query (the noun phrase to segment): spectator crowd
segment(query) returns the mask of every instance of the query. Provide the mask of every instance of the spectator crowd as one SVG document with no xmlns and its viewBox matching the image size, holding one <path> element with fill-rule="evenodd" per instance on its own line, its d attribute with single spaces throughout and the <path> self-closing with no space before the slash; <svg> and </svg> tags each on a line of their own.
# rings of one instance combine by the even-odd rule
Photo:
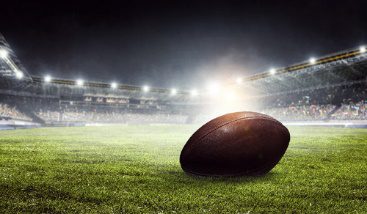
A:
<svg viewBox="0 0 367 214">
<path fill-rule="evenodd" d="M 206 114 L 209 112 L 198 112 L 194 109 L 188 109 L 180 113 L 180 109 L 174 105 L 168 105 L 166 109 L 154 108 L 150 108 L 150 103 L 146 104 L 147 108 L 139 108 L 131 109 L 123 106 L 113 105 L 93 105 L 87 102 L 77 105 L 71 101 L 66 104 L 60 104 L 59 99 L 36 99 L 29 97 L 18 97 L 10 96 L 1 98 L 0 105 L 0 119 L 8 120 L 12 119 L 30 121 L 39 118 L 47 123 L 58 122 L 75 122 L 98 123 L 117 123 L 136 124 L 159 123 L 193 123 L 206 121 L 213 118 L 213 115 Z M 364 92 L 358 94 L 362 96 L 352 100 L 350 95 L 345 99 L 335 102 L 335 92 L 331 95 L 325 94 L 321 97 L 327 97 L 324 99 L 317 99 L 321 92 L 314 94 L 297 94 L 287 95 L 283 97 L 275 96 L 272 98 L 266 97 L 262 106 L 268 106 L 265 108 L 255 110 L 274 117 L 282 121 L 300 121 L 341 120 L 367 120 L 367 100 Z M 342 91 L 341 93 L 347 93 Z"/>
<path fill-rule="evenodd" d="M 292 104 L 287 107 L 283 107 L 264 109 L 262 112 L 283 121 L 297 121 L 320 120 L 367 120 L 367 103 L 362 101 L 355 103 L 343 104 L 339 106 L 329 104 L 325 105 L 298 105 Z"/>
<path fill-rule="evenodd" d="M 72 109 L 68 109 L 61 112 L 55 111 L 40 111 L 37 115 L 45 121 L 56 122 L 87 122 L 92 123 L 96 122 L 101 123 L 118 123 L 139 124 L 162 123 L 185 123 L 186 117 L 185 115 L 174 114 L 152 113 L 130 113 L 118 111 L 92 111 Z"/>
<path fill-rule="evenodd" d="M 32 119 L 30 118 L 23 113 L 19 111 L 16 107 L 12 107 L 7 104 L 1 103 L 0 104 L 0 119 L 4 119 L 8 120 L 9 119 L 13 119 L 29 121 Z"/>
</svg>

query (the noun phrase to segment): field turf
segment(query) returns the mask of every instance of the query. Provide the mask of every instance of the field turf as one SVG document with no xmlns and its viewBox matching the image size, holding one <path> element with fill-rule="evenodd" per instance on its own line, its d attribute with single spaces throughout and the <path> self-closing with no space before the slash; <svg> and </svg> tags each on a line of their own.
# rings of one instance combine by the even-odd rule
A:
<svg viewBox="0 0 367 214">
<path fill-rule="evenodd" d="M 201 213 L 367 213 L 367 129 L 290 127 L 291 141 L 290 146 L 281 162 L 266 176 L 251 178 L 208 178 L 187 176 L 181 169 L 178 161 L 180 152 L 185 142 L 197 127 L 193 126 L 170 126 L 120 126 L 98 127 L 48 128 L 22 130 L 0 131 L 0 213 L 15 213 L 19 212 L 40 213 Z"/>
</svg>

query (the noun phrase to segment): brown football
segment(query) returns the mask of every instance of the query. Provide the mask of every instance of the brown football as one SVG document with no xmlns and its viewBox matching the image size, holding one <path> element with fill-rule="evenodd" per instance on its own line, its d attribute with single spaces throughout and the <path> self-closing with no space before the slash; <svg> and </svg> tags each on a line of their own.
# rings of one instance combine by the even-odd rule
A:
<svg viewBox="0 0 367 214">
<path fill-rule="evenodd" d="M 263 175 L 270 171 L 280 160 L 286 151 L 290 140 L 290 135 L 288 130 L 282 123 L 271 117 L 263 114 L 252 112 L 237 112 L 224 115 L 211 120 L 196 131 L 187 142 L 181 152 L 180 159 L 181 167 L 186 173 L 204 176 L 254 176 Z"/>
</svg>

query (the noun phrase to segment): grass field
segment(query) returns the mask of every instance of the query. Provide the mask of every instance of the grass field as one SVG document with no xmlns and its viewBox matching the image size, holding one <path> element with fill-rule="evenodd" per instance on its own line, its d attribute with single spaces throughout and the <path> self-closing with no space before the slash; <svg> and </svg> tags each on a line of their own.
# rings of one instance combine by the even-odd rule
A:
<svg viewBox="0 0 367 214">
<path fill-rule="evenodd" d="M 290 128 L 291 138 L 290 146 L 281 162 L 266 176 L 253 178 L 214 178 L 192 177 L 182 172 L 178 161 L 180 152 L 185 142 L 197 127 L 191 126 L 113 126 L 103 127 L 45 128 L 24 130 L 0 131 L 0 213 L 30 212 L 73 213 L 265 213 L 367 213 L 367 129 L 325 128 Z"/>
</svg>

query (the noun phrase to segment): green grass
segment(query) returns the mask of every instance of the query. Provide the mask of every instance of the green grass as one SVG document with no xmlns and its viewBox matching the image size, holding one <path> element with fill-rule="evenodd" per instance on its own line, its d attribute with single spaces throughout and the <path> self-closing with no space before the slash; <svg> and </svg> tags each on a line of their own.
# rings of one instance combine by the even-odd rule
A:
<svg viewBox="0 0 367 214">
<path fill-rule="evenodd" d="M 367 129 L 325 128 L 291 128 L 291 141 L 290 146 L 281 162 L 266 176 L 253 178 L 208 178 L 187 176 L 181 169 L 178 161 L 180 152 L 185 142 L 197 127 L 191 126 L 113 126 L 103 127 L 45 128 L 24 130 L 0 131 L 0 213 L 32 212 L 69 213 L 226 213 L 367 213 Z"/>
</svg>

